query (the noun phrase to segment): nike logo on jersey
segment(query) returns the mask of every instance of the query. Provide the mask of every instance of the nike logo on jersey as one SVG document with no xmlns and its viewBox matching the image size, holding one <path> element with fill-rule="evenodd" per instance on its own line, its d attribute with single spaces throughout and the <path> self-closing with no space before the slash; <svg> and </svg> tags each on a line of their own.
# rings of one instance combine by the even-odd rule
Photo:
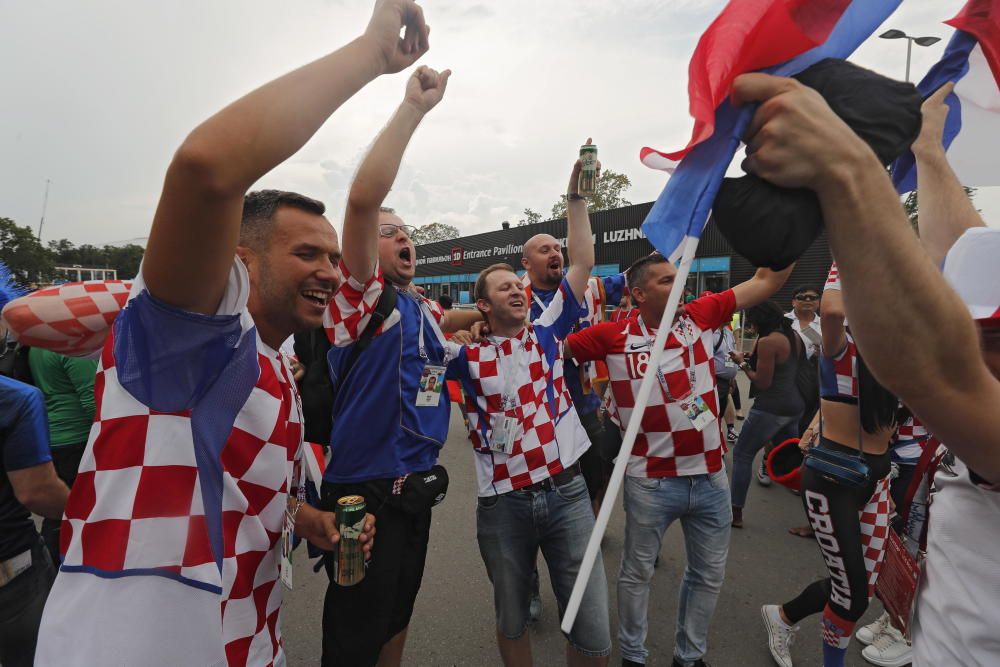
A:
<svg viewBox="0 0 1000 667">
<path fill-rule="evenodd" d="M 629 344 L 626 348 L 631 351 L 646 349 L 650 346 L 648 343 L 644 343 L 640 344 Z"/>
</svg>

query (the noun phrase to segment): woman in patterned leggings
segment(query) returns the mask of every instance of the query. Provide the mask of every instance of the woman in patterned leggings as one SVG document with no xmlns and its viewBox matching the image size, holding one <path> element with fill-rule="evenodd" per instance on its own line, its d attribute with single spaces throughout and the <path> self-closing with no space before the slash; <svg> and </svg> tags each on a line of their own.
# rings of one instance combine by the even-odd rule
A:
<svg viewBox="0 0 1000 667">
<path fill-rule="evenodd" d="M 822 611 L 823 667 L 844 667 L 847 647 L 855 625 L 865 611 L 872 594 L 889 527 L 889 441 L 897 425 L 905 420 L 905 412 L 900 409 L 898 399 L 877 383 L 865 366 L 847 329 L 835 264 L 827 283 L 822 304 L 823 354 L 820 360 L 821 408 L 812 426 L 803 433 L 802 447 L 813 445 L 831 452 L 856 456 L 861 449 L 870 472 L 864 485 L 852 485 L 804 466 L 801 487 L 803 504 L 830 575 L 807 586 L 798 596 L 782 605 L 764 605 L 762 613 L 769 638 L 769 647 L 775 662 L 783 667 L 793 667 L 789 648 L 800 620 Z"/>
</svg>

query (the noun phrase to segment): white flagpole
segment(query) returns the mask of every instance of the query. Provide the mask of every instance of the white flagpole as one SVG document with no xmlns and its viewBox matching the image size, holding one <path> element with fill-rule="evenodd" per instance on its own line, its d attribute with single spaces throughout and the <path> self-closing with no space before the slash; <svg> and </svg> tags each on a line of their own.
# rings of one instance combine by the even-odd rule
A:
<svg viewBox="0 0 1000 667">
<path fill-rule="evenodd" d="M 568 634 L 572 629 L 609 520 L 611 511 L 616 502 L 644 412 L 657 377 L 656 372 L 679 304 L 699 241 L 698 238 L 687 236 L 685 240 L 679 268 L 668 299 L 666 310 L 661 320 L 650 354 L 646 371 L 641 382 L 636 401 L 637 410 L 633 411 L 625 432 L 621 449 L 616 461 L 605 495 L 564 615 L 561 627 L 563 632 Z"/>
</svg>

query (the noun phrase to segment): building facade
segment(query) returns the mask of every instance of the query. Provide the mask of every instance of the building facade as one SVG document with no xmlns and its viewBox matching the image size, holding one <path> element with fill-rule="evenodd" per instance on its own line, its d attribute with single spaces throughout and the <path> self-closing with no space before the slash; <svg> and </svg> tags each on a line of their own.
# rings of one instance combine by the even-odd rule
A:
<svg viewBox="0 0 1000 667">
<path fill-rule="evenodd" d="M 562 240 L 565 249 L 566 223 L 565 218 L 515 227 L 416 246 L 416 284 L 422 286 L 429 297 L 436 299 L 446 293 L 458 304 L 469 304 L 477 274 L 494 263 L 508 263 L 520 273 L 523 244 L 535 234 L 546 233 Z M 641 257 L 652 252 L 653 248 L 641 230 L 641 225 L 652 206 L 650 202 L 590 214 L 596 258 L 594 274 L 600 276 L 620 273 Z M 711 221 L 702 235 L 687 285 L 696 296 L 706 291 L 722 291 L 751 277 L 756 268 L 736 253 Z M 824 232 L 799 259 L 786 287 L 773 298 L 785 309 L 790 308 L 790 294 L 799 284 L 810 284 L 821 290 L 832 260 Z"/>
</svg>

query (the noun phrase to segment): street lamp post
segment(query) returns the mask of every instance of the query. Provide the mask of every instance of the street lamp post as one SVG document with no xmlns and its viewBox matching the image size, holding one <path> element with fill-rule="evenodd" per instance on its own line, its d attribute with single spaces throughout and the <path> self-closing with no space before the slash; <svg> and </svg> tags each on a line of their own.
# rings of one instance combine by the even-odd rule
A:
<svg viewBox="0 0 1000 667">
<path fill-rule="evenodd" d="M 907 54 L 905 76 L 905 81 L 909 83 L 910 77 L 910 70 L 912 47 L 914 42 L 920 46 L 927 47 L 932 45 L 941 40 L 940 38 L 932 36 L 914 37 L 906 35 L 906 33 L 897 29 L 891 29 L 878 36 L 883 39 L 898 39 L 903 38 L 907 40 Z"/>
</svg>

